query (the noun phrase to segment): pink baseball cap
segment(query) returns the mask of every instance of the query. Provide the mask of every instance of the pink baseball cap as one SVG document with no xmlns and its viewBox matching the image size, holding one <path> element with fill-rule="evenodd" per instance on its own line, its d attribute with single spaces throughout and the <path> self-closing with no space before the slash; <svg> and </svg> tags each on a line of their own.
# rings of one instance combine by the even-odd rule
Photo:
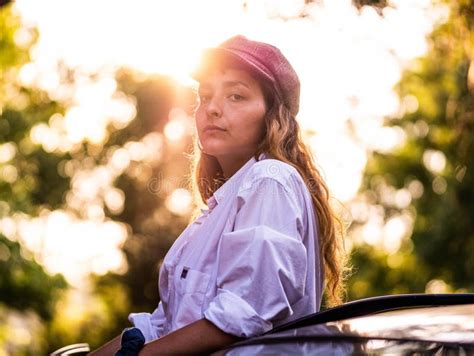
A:
<svg viewBox="0 0 474 356">
<path fill-rule="evenodd" d="M 276 93 L 287 107 L 292 115 L 295 117 L 299 110 L 300 92 L 300 82 L 296 72 L 287 59 L 277 47 L 267 43 L 250 40 L 241 35 L 237 35 L 228 39 L 216 47 L 204 49 L 199 65 L 192 74 L 192 77 L 198 81 L 205 75 L 206 69 L 215 64 L 234 60 L 243 65 L 251 71 L 256 73 L 264 79 L 269 81 Z"/>
</svg>

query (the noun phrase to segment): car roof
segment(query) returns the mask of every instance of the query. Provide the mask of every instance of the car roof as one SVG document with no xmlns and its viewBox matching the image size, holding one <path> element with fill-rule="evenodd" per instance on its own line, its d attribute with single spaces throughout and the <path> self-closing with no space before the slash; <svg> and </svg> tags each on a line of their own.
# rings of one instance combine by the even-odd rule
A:
<svg viewBox="0 0 474 356">
<path fill-rule="evenodd" d="M 318 312 L 312 314 L 282 325 L 271 330 L 267 334 L 300 327 L 362 316 L 383 312 L 408 308 L 438 306 L 474 304 L 474 293 L 461 293 L 457 294 L 402 294 L 381 296 L 366 298 L 349 302 L 339 306 Z"/>
<path fill-rule="evenodd" d="M 449 294 L 437 295 L 418 294 L 375 297 L 349 303 L 342 306 L 314 314 L 277 328 L 262 336 L 249 339 L 235 344 L 225 352 L 218 354 L 234 354 L 286 352 L 292 351 L 296 354 L 315 353 L 332 353 L 336 352 L 349 353 L 381 353 L 403 353 L 438 348 L 458 353 L 460 349 L 469 353 L 474 353 L 474 294 Z"/>
<path fill-rule="evenodd" d="M 421 340 L 425 340 L 448 343 L 452 342 L 469 344 L 474 346 L 474 304 L 430 307 L 421 307 L 389 311 L 370 315 L 302 327 L 265 335 L 260 338 L 264 339 L 314 337 L 322 336 L 351 337 L 378 339 Z"/>
</svg>

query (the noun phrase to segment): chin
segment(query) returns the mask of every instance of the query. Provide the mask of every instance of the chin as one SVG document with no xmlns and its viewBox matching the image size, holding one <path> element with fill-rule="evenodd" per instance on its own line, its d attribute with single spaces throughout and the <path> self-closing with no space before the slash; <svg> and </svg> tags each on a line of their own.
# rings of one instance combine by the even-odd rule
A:
<svg viewBox="0 0 474 356">
<path fill-rule="evenodd" d="M 222 150 L 217 149 L 213 149 L 204 147 L 202 151 L 208 155 L 216 157 L 222 155 Z"/>
<path fill-rule="evenodd" d="M 212 140 L 206 139 L 208 140 L 202 140 L 201 142 L 203 149 L 204 152 L 210 155 L 221 154 L 224 152 L 230 150 L 224 142 L 216 140 Z"/>
</svg>

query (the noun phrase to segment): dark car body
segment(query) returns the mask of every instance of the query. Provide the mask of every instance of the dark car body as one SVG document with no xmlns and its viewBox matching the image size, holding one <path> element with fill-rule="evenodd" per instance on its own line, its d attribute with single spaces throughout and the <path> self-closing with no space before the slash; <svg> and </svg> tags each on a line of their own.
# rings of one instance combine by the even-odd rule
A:
<svg viewBox="0 0 474 356">
<path fill-rule="evenodd" d="M 474 355 L 474 294 L 411 294 L 370 298 L 352 302 L 305 317 L 274 329 L 264 335 L 245 340 L 213 354 L 218 355 L 330 355 L 373 354 L 408 355 Z"/>
</svg>

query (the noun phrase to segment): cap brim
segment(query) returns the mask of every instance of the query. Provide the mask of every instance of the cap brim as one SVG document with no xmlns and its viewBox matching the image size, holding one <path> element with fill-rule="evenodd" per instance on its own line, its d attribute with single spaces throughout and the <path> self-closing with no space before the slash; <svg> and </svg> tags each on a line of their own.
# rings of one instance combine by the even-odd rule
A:
<svg viewBox="0 0 474 356">
<path fill-rule="evenodd" d="M 253 73 L 265 80 L 272 82 L 274 82 L 274 78 L 261 66 L 250 57 L 245 57 L 240 54 L 228 49 L 220 48 L 208 48 L 202 52 L 202 56 L 198 65 L 191 73 L 191 77 L 199 82 L 202 80 L 209 71 L 219 66 L 226 66 L 240 68 Z"/>
</svg>

